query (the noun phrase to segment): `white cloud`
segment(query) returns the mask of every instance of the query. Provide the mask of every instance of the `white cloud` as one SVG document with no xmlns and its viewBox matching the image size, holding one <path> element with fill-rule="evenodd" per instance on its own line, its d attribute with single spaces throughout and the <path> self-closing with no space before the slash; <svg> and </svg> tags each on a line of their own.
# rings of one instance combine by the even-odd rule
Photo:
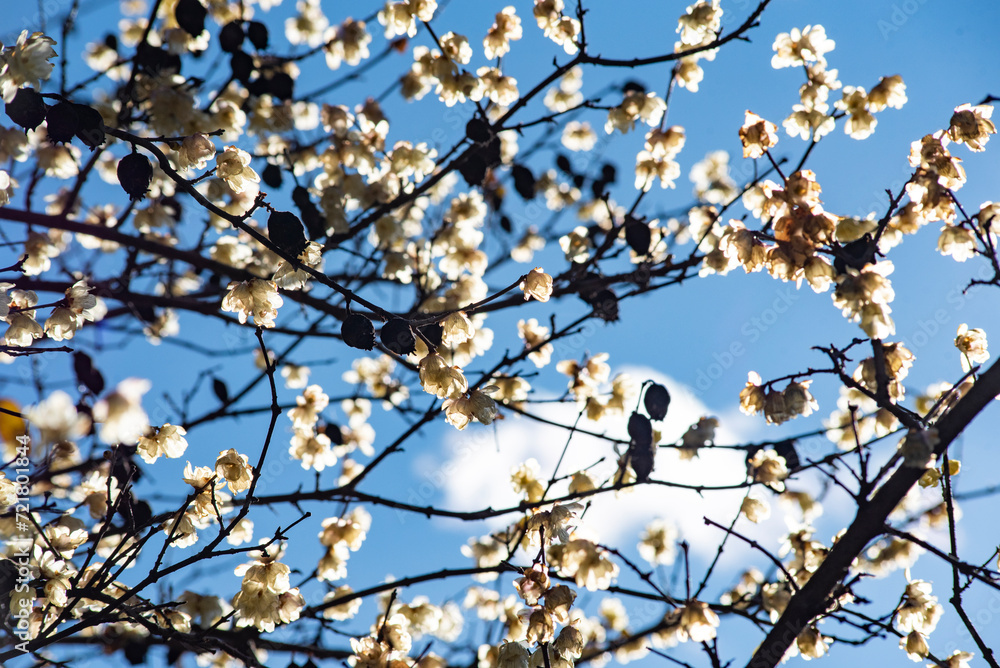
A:
<svg viewBox="0 0 1000 668">
<path fill-rule="evenodd" d="M 531 457 L 539 463 L 544 481 L 549 479 L 569 439 L 569 444 L 556 476 L 563 477 L 587 468 L 596 480 L 607 480 L 615 469 L 617 456 L 610 444 L 598 438 L 569 431 L 507 412 L 507 419 L 498 422 L 495 430 L 475 424 L 463 432 L 453 432 L 444 444 L 445 464 L 436 458 L 425 458 L 420 466 L 424 480 L 437 478 L 443 495 L 442 506 L 451 509 L 509 508 L 521 501 L 510 485 L 510 470 Z M 633 549 L 644 526 L 658 516 L 674 523 L 697 557 L 712 558 L 724 532 L 703 522 L 706 516 L 728 527 L 739 507 L 746 489 L 696 491 L 660 485 L 647 485 L 617 494 L 596 496 L 584 519 L 583 527 L 597 536 L 602 543 Z M 652 479 L 681 485 L 714 487 L 739 484 L 746 480 L 744 452 L 737 450 L 703 449 L 699 457 L 689 461 L 681 461 L 675 450 L 659 449 Z M 665 442 L 675 442 L 700 417 L 712 414 L 687 387 L 651 369 L 635 367 L 622 369 L 638 383 L 649 378 L 666 386 L 673 397 L 665 420 L 658 426 Z M 551 403 L 530 407 L 533 413 L 558 424 L 573 425 L 579 411 L 574 404 Z M 741 518 L 736 530 L 746 530 L 766 545 L 775 546 L 777 538 L 784 530 L 783 522 L 774 519 L 751 529 L 747 520 Z M 627 415 L 606 420 L 600 424 L 581 419 L 578 428 L 593 432 L 605 429 L 608 436 L 626 439 Z M 715 437 L 718 444 L 746 443 L 750 435 L 745 421 L 736 421 L 743 429 L 743 434 L 722 421 Z M 518 519 L 513 513 L 488 524 L 491 531 Z M 567 480 L 555 485 L 554 496 L 566 493 Z M 759 491 L 756 495 L 776 504 L 777 499 Z"/>
</svg>

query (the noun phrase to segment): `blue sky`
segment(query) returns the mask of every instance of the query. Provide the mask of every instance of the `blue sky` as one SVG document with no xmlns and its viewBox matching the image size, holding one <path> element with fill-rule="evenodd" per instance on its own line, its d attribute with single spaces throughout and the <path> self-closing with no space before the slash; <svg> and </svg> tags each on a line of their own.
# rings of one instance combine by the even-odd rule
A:
<svg viewBox="0 0 1000 668">
<path fill-rule="evenodd" d="M 902 75 L 909 100 L 904 109 L 882 111 L 874 135 L 863 142 L 847 137 L 840 126 L 817 147 L 808 164 L 822 185 L 825 209 L 843 215 L 884 214 L 886 188 L 898 189 L 911 172 L 906 160 L 911 142 L 947 125 L 954 107 L 995 93 L 1000 53 L 994 30 L 1000 23 L 1000 5 L 986 1 L 956 7 L 940 2 L 815 2 L 775 0 L 745 43 L 731 44 L 711 62 L 701 61 L 706 76 L 697 95 L 678 88 L 672 95 L 668 123 L 685 126 L 687 143 L 679 158 L 684 174 L 673 191 L 654 188 L 638 210 L 643 213 L 681 209 L 694 203 L 686 172 L 710 150 L 727 150 L 735 173 L 748 174 L 736 134 L 747 108 L 779 125 L 797 101 L 802 71 L 770 68 L 771 45 L 777 33 L 821 23 L 838 47 L 826 57 L 844 84 L 871 88 L 881 76 Z M 810 346 L 846 343 L 861 331 L 842 317 L 827 294 L 793 290 L 765 275 L 737 272 L 698 280 L 623 303 L 621 323 L 589 327 L 587 335 L 565 350 L 565 357 L 608 351 L 613 370 L 629 369 L 639 380 L 655 375 L 689 397 L 673 407 L 680 431 L 704 412 L 723 418 L 724 435 L 736 441 L 773 439 L 814 428 L 835 407 L 836 384 L 820 378 L 812 388 L 820 404 L 819 414 L 775 428 L 739 414 L 735 407 L 748 370 L 756 370 L 765 380 L 826 363 Z M 984 265 L 975 259 L 961 265 L 936 253 L 936 224 L 893 249 L 896 333 L 918 357 L 906 385 L 914 390 L 962 374 L 952 340 L 959 323 L 1000 332 L 997 293 L 984 288 L 963 289 Z M 495 429 L 476 424 L 460 434 L 441 422 L 426 430 L 366 484 L 369 492 L 393 490 L 440 505 L 472 501 L 461 464 L 447 467 L 463 444 L 474 443 L 485 452 L 474 465 L 506 466 L 533 447 L 550 448 L 552 436 L 513 420 Z M 468 563 L 457 551 L 467 538 L 485 533 L 489 527 L 436 521 L 376 509 L 368 541 L 349 563 L 349 582 L 357 589 L 377 583 L 389 573 L 397 577 Z M 676 21 L 686 2 L 590 2 L 586 31 L 593 51 L 610 58 L 651 55 L 672 50 Z M 154 424 L 171 419 L 172 410 L 156 393 L 184 391 L 206 360 L 168 342 L 154 349 L 141 340 L 98 358 L 109 384 L 135 374 L 155 380 L 145 404 Z M 461 134 L 468 111 L 456 115 L 430 96 L 409 105 L 395 98 L 384 106 L 392 124 L 390 140 L 433 141 L 444 130 L 443 149 Z M 525 35 L 505 60 L 505 73 L 515 76 L 523 93 L 546 74 L 553 57 L 564 63 L 566 55 L 544 39 L 531 18 L 530 3 L 518 2 Z M 252 416 L 196 431 L 186 457 L 203 466 L 224 446 L 256 454 L 267 418 Z M 960 489 L 990 485 L 995 458 L 982 444 L 991 442 L 999 421 L 992 409 L 964 435 Z M 959 197 L 968 209 L 1000 197 L 1000 160 L 992 143 L 982 155 L 954 146 L 970 177 Z M 467 35 L 475 47 L 503 3 L 455 1 L 434 18 L 438 35 L 450 29 Z M 333 395 L 350 390 L 339 378 L 352 356 L 342 346 L 327 343 L 304 346 L 299 362 L 331 361 L 314 367 L 313 379 Z M 639 130 L 604 144 L 594 159 L 621 165 L 614 198 L 628 206 L 634 196 L 629 173 L 644 134 Z M 253 335 L 187 316 L 181 320 L 183 335 L 232 351 L 252 348 Z M 633 70 L 584 70 L 584 94 L 630 77 L 662 92 L 670 65 Z M 389 85 L 385 72 L 401 73 L 409 56 L 392 56 L 389 69 L 345 86 L 324 101 L 352 106 Z M 986 556 L 996 543 L 988 522 L 977 526 L 989 501 L 969 502 L 960 534 L 962 548 Z M 552 308 L 533 303 L 489 320 L 497 336 L 492 355 L 519 344 L 513 326 L 520 317 L 547 318 Z M 690 495 L 662 499 L 655 512 L 695 529 L 688 516 L 717 513 L 719 522 L 729 520 L 724 504 L 696 507 Z M 309 573 L 321 551 L 313 536 L 324 514 L 339 512 L 316 503 L 313 518 L 297 531 L 303 546 L 285 559 Z M 292 473 L 310 487 L 313 478 L 285 456 L 287 419 L 278 420 L 273 478 L 283 489 Z M 949 610 L 931 644 L 937 654 L 948 656 L 948 642 L 970 651 L 973 647 Z M 248 354 L 210 360 L 233 389 L 254 373 Z M 402 421 L 376 407 L 373 421 L 379 450 L 398 432 Z M 743 661 L 760 637 L 751 632 L 723 636 L 723 650 Z M 150 481 L 171 494 L 183 462 L 159 462 Z M 865 660 L 909 664 L 890 640 L 863 650 Z M 115 6 L 101 3 L 81 16 L 83 25 L 113 26 Z M 832 507 L 817 526 L 817 538 L 826 541 L 849 518 Z M 754 5 L 748 0 L 723 3 L 726 29 L 739 24 Z M 531 383 L 543 393 L 560 393 L 566 380 L 550 367 Z M 458 582 L 407 590 L 404 601 L 416 594 L 462 597 Z M 796 162 L 806 143 L 783 132 L 775 153 Z M 320 60 L 302 70 L 307 90 L 331 77 Z M 938 596 L 948 598 L 942 571 L 920 563 L 913 576 L 936 580 Z M 903 590 L 901 572 L 871 590 L 889 601 Z M 501 468 L 481 497 L 502 500 L 507 473 Z M 610 500 L 604 527 L 613 526 L 613 512 L 639 513 L 633 502 Z M 561 252 L 550 246 L 536 261 L 551 272 L 562 266 Z M 235 592 L 239 581 L 225 566 L 215 582 L 221 591 Z M 508 265 L 492 279 L 494 288 L 508 283 L 525 269 Z M 365 633 L 374 608 L 368 604 L 349 629 Z M 122 342 L 119 334 L 99 330 L 92 336 L 112 349 Z M 991 611 L 991 600 L 972 595 L 968 609 Z M 376 11 L 377 3 L 350 3 L 357 17 Z M 693 549 L 695 565 L 711 556 L 713 543 Z M 342 3 L 323 2 L 333 22 L 342 18 Z M 581 303 L 555 309 L 563 319 L 584 309 Z M 859 654 L 844 646 L 833 648 L 838 662 Z M 739 469 L 740 461 L 717 464 L 719 476 Z M 374 54 L 383 44 L 378 25 L 372 23 Z M 551 156 L 527 163 L 535 170 L 551 167 Z M 581 117 L 600 129 L 604 111 Z M 763 530 L 776 541 L 782 526 L 774 521 Z M 284 18 L 294 7 L 288 0 L 271 14 Z M 681 660 L 698 660 L 690 647 L 678 649 Z M 268 396 L 259 390 L 249 405 L 264 405 Z M 276 192 L 275 203 L 291 205 L 287 192 Z M 733 582 L 720 576 L 713 597 Z M 108 201 L 122 202 L 122 194 L 108 187 Z M 216 406 L 207 391 L 202 392 L 205 411 Z M 634 556 L 635 537 L 620 542 Z M 269 521 L 287 523 L 289 515 L 280 512 Z M 77 36 L 70 53 L 81 53 L 83 44 Z M 261 515 L 258 534 L 268 526 L 266 510 Z M 567 232 L 576 223 L 568 215 L 561 224 Z M 503 456 L 487 459 L 485 451 L 498 448 Z M 319 476 L 322 486 L 332 485 L 330 473 Z M 402 562 L 394 558 L 403 547 L 408 557 Z M 544 114 L 538 102 L 527 113 Z M 271 493 L 269 480 L 257 492 Z M 52 377 L 69 377 L 62 367 Z M 821 440 L 810 448 L 831 448 Z M 429 43 L 421 33 L 413 43 Z"/>
</svg>

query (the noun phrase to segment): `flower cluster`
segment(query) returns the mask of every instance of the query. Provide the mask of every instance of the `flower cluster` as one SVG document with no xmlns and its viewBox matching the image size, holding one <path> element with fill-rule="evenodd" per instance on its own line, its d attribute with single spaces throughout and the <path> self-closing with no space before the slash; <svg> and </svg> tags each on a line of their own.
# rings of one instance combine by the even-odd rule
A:
<svg viewBox="0 0 1000 668">
<path fill-rule="evenodd" d="M 241 627 L 253 626 L 262 631 L 272 632 L 278 624 L 289 624 L 299 618 L 299 614 L 306 602 L 297 588 L 291 588 L 289 580 L 290 568 L 277 560 L 280 556 L 280 551 L 276 545 L 266 548 L 262 548 L 257 559 L 250 563 L 241 565 L 235 572 L 243 577 L 240 591 L 236 594 L 232 602 L 236 615 L 236 624 Z"/>
<path fill-rule="evenodd" d="M 600 385 L 608 380 L 610 373 L 610 367 L 606 361 L 610 355 L 606 353 L 600 353 L 580 362 L 573 360 L 562 360 L 555 366 L 558 371 L 570 377 L 568 388 L 571 395 L 579 401 L 585 401 L 589 398 L 597 396 Z"/>
<path fill-rule="evenodd" d="M 652 639 L 655 646 L 662 647 L 672 647 L 679 643 L 691 641 L 700 643 L 712 641 L 716 636 L 720 621 L 718 615 L 703 601 L 692 600 L 680 607 L 674 608 L 667 612 L 663 620 L 663 629 L 653 635 Z"/>
<path fill-rule="evenodd" d="M 908 582 L 901 602 L 895 613 L 895 622 L 898 630 L 905 635 L 900 641 L 900 648 L 904 650 L 911 660 L 918 661 L 927 657 L 930 652 L 927 638 L 935 629 L 943 613 L 943 607 L 937 603 L 937 598 L 933 596 L 931 583 L 921 580 L 913 580 Z"/>
<path fill-rule="evenodd" d="M 535 0 L 533 12 L 538 27 L 543 30 L 545 36 L 562 47 L 567 54 L 572 55 L 578 52 L 577 39 L 581 29 L 580 22 L 576 19 L 563 15 L 564 5 L 563 0 Z"/>
<path fill-rule="evenodd" d="M 339 517 L 333 517 L 323 520 L 322 529 L 319 534 L 319 540 L 326 550 L 317 567 L 317 577 L 321 580 L 340 580 L 347 576 L 346 566 L 351 552 L 356 552 L 361 548 L 371 524 L 371 517 L 363 508 L 355 508 L 354 510 Z"/>
<path fill-rule="evenodd" d="M 662 188 L 674 187 L 674 180 L 680 176 L 680 166 L 674 159 L 683 147 L 685 142 L 684 128 L 678 126 L 673 126 L 665 130 L 653 129 L 646 135 L 645 148 L 637 154 L 635 171 L 636 175 L 635 184 L 636 188 L 647 192 L 652 185 L 653 178 L 658 178 Z"/>
<path fill-rule="evenodd" d="M 182 456 L 188 447 L 187 440 L 183 437 L 187 434 L 185 428 L 167 423 L 158 428 L 153 427 L 148 434 L 140 437 L 137 446 L 137 451 L 144 461 L 151 464 L 155 462 L 161 455 L 170 458 L 178 458 Z"/>
<path fill-rule="evenodd" d="M 229 283 L 229 291 L 222 301 L 222 310 L 230 312 L 237 312 L 239 322 L 243 325 L 251 315 L 259 327 L 274 328 L 278 308 L 283 304 L 283 300 L 277 291 L 277 287 L 274 282 L 260 279 L 252 279 L 248 281 L 236 282 Z"/>
<path fill-rule="evenodd" d="M 890 400 L 894 402 L 901 402 L 905 395 L 905 388 L 902 382 L 907 376 L 915 358 L 912 352 L 899 342 L 882 343 L 884 364 L 881 369 L 877 368 L 874 357 L 863 359 L 852 376 L 863 387 L 873 395 L 878 394 L 880 381 L 885 384 L 885 390 Z"/>
<path fill-rule="evenodd" d="M 365 22 L 348 18 L 338 26 L 328 28 L 324 36 L 324 48 L 327 66 L 332 70 L 338 69 L 343 62 L 353 66 L 358 64 L 369 57 L 368 45 L 372 39 Z"/>
<path fill-rule="evenodd" d="M 818 404 L 808 389 L 812 380 L 790 381 L 782 391 L 771 388 L 766 390 L 759 375 L 751 370 L 748 374 L 748 380 L 740 395 L 740 411 L 747 415 L 763 413 L 768 424 L 779 424 L 799 416 L 808 416 L 818 408 Z"/>
<path fill-rule="evenodd" d="M 513 6 L 508 6 L 496 14 L 495 21 L 488 31 L 483 43 L 486 58 L 490 59 L 499 58 L 510 51 L 510 42 L 520 40 L 522 36 L 521 20 Z"/>
<path fill-rule="evenodd" d="M 848 266 L 847 273 L 837 276 L 838 285 L 833 294 L 834 305 L 842 310 L 844 316 L 853 321 L 860 321 L 860 326 L 868 336 L 874 339 L 883 339 L 895 333 L 895 324 L 890 316 L 891 310 L 889 303 L 895 298 L 895 293 L 887 277 L 895 267 L 887 260 L 864 266 L 860 271 Z"/>
<path fill-rule="evenodd" d="M 438 3 L 434 0 L 406 0 L 395 2 L 390 0 L 378 14 L 378 20 L 385 28 L 385 38 L 391 39 L 397 36 L 405 35 L 412 38 L 416 35 L 416 21 L 428 22 L 432 19 Z"/>
<path fill-rule="evenodd" d="M 605 126 L 605 131 L 608 135 L 617 130 L 624 134 L 632 130 L 637 120 L 641 120 L 652 128 L 658 125 L 666 109 L 666 103 L 653 92 L 645 93 L 638 90 L 630 89 L 625 93 L 622 103 L 610 108 Z"/>
</svg>

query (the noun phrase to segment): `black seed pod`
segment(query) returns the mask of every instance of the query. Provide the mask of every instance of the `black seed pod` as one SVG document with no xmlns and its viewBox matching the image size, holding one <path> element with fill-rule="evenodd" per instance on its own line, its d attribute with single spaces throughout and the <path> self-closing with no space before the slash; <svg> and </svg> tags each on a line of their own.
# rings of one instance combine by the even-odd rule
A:
<svg viewBox="0 0 1000 668">
<path fill-rule="evenodd" d="M 485 161 L 478 152 L 471 155 L 470 158 L 460 165 L 458 169 L 460 173 L 468 185 L 473 186 L 481 186 L 486 176 L 487 165 Z"/>
<path fill-rule="evenodd" d="M 293 190 L 292 195 L 292 199 L 301 214 L 303 222 L 311 239 L 319 239 L 327 236 L 326 222 L 324 217 L 316 205 L 311 201 L 308 190 L 302 186 L 296 186 Z"/>
<path fill-rule="evenodd" d="M 407 321 L 402 318 L 391 318 L 382 328 L 380 334 L 380 339 L 387 349 L 394 353 L 401 355 L 409 354 L 415 351 L 416 343 L 414 336 Z"/>
<path fill-rule="evenodd" d="M 269 39 L 268 30 L 265 24 L 257 21 L 251 21 L 248 25 L 247 30 L 247 34 L 252 44 L 259 51 L 267 50 Z"/>
<path fill-rule="evenodd" d="M 229 395 L 227 386 L 225 382 L 218 378 L 213 378 L 213 392 L 218 399 L 223 403 L 228 403 L 229 399 Z"/>
<path fill-rule="evenodd" d="M 614 183 L 616 180 L 616 169 L 614 165 L 610 163 L 604 163 L 602 166 L 602 174 L 601 179 L 609 183 Z"/>
<path fill-rule="evenodd" d="M 261 175 L 262 181 L 268 186 L 272 188 L 280 188 L 282 181 L 282 172 L 280 166 L 268 163 L 265 167 Z"/>
<path fill-rule="evenodd" d="M 651 419 L 659 421 L 664 419 L 671 399 L 669 393 L 666 388 L 662 385 L 654 383 L 647 388 L 644 398 L 644 406 Z"/>
<path fill-rule="evenodd" d="M 338 424 L 333 423 L 329 423 L 324 426 L 322 434 L 323 433 L 328 436 L 333 445 L 344 445 L 344 437 L 342 429 Z"/>
<path fill-rule="evenodd" d="M 630 462 L 639 482 L 647 481 L 653 469 L 656 450 L 653 441 L 652 426 L 649 419 L 637 412 L 633 412 L 628 423 L 628 432 L 631 440 L 628 452 Z"/>
<path fill-rule="evenodd" d="M 648 224 L 628 215 L 625 220 L 625 239 L 630 248 L 639 256 L 643 256 L 648 254 L 651 241 L 651 231 Z"/>
<path fill-rule="evenodd" d="M 173 54 L 165 49 L 153 46 L 146 42 L 142 42 L 136 48 L 135 63 L 139 70 L 155 75 L 168 71 L 181 72 L 181 60 L 179 54 Z"/>
<path fill-rule="evenodd" d="M 559 170 L 569 176 L 573 176 L 574 174 L 570 160 L 565 154 L 557 154 L 556 165 Z"/>
<path fill-rule="evenodd" d="M 221 49 L 226 52 L 231 54 L 237 52 L 242 45 L 245 37 L 244 31 L 239 21 L 233 21 L 223 26 L 219 34 L 219 44 Z"/>
<path fill-rule="evenodd" d="M 105 386 L 105 381 L 102 375 L 98 369 L 94 367 L 92 360 L 86 353 L 76 350 L 73 354 L 73 368 L 79 385 L 83 385 L 95 396 L 100 394 L 103 390 Z"/>
<path fill-rule="evenodd" d="M 502 158 L 502 143 L 499 137 L 494 136 L 483 149 L 482 154 L 483 158 L 486 163 L 487 167 L 492 168 L 501 164 Z"/>
<path fill-rule="evenodd" d="M 80 104 L 75 104 L 74 108 L 77 114 L 79 124 L 75 135 L 87 146 L 93 150 L 105 142 L 105 126 L 101 114 L 95 109 L 89 106 Z"/>
<path fill-rule="evenodd" d="M 208 12 L 206 8 L 197 0 L 178 0 L 175 10 L 175 17 L 178 24 L 183 30 L 193 37 L 197 37 L 205 30 L 205 22 Z"/>
<path fill-rule="evenodd" d="M 14 98 L 6 104 L 6 115 L 16 124 L 28 130 L 32 130 L 38 127 L 46 117 L 46 106 L 42 97 L 38 92 L 30 88 L 20 88 L 15 94 Z"/>
<path fill-rule="evenodd" d="M 787 468 L 791 471 L 797 470 L 802 463 L 795 447 L 796 443 L 795 440 L 789 439 L 774 445 L 775 453 L 784 458 L 786 463 Z"/>
<path fill-rule="evenodd" d="M 512 168 L 512 173 L 515 189 L 520 196 L 526 200 L 530 200 L 534 198 L 536 191 L 536 182 L 531 170 L 521 164 L 515 164 Z"/>
<path fill-rule="evenodd" d="M 254 69 L 253 59 L 250 55 L 240 50 L 233 52 L 230 63 L 233 76 L 243 85 L 247 86 Z"/>
<path fill-rule="evenodd" d="M 307 243 L 301 222 L 292 212 L 275 211 L 270 214 L 267 227 L 270 240 L 281 250 L 287 254 L 297 258 L 305 249 Z"/>
<path fill-rule="evenodd" d="M 597 292 L 585 300 L 594 308 L 594 314 L 606 322 L 613 322 L 619 320 L 619 310 L 618 299 L 614 292 L 609 289 L 604 289 Z"/>
<path fill-rule="evenodd" d="M 60 102 L 47 110 L 46 117 L 48 139 L 53 142 L 67 142 L 71 140 L 79 128 L 79 119 L 73 104 L 66 102 Z"/>
<path fill-rule="evenodd" d="M 142 199 L 147 191 L 152 180 L 153 168 L 148 159 L 137 153 L 132 153 L 120 159 L 117 169 L 117 176 L 122 187 L 133 201 Z"/>
<path fill-rule="evenodd" d="M 362 315 L 358 314 L 352 314 L 345 319 L 342 326 L 341 334 L 344 341 L 349 347 L 365 350 L 373 350 L 375 343 L 375 338 L 374 327 L 370 320 Z"/>
<path fill-rule="evenodd" d="M 491 140 L 491 133 L 489 124 L 485 121 L 479 118 L 473 118 L 466 124 L 466 136 L 473 141 L 480 143 L 485 143 Z"/>
<path fill-rule="evenodd" d="M 294 86 L 294 82 L 291 76 L 285 72 L 276 72 L 267 81 L 267 92 L 275 98 L 282 101 L 291 99 L 293 96 Z"/>
<path fill-rule="evenodd" d="M 623 93 L 635 92 L 640 93 L 646 93 L 646 87 L 641 83 L 637 81 L 633 80 L 629 80 L 622 86 Z"/>
</svg>

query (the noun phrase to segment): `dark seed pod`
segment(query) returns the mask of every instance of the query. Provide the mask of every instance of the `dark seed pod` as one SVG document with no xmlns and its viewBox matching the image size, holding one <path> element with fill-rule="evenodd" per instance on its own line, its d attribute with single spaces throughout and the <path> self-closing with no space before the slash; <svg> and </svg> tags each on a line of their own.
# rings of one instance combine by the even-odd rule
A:
<svg viewBox="0 0 1000 668">
<path fill-rule="evenodd" d="M 252 57 L 243 51 L 238 50 L 231 56 L 230 64 L 233 76 L 242 84 L 245 86 L 249 85 L 250 78 L 254 70 L 254 66 Z"/>
<path fill-rule="evenodd" d="M 87 354 L 76 350 L 73 354 L 73 366 L 78 384 L 87 388 L 90 392 L 96 396 L 103 392 L 105 385 L 105 381 L 101 373 L 94 366 L 92 360 Z"/>
<path fill-rule="evenodd" d="M 77 104 L 74 106 L 79 122 L 76 135 L 85 145 L 92 149 L 95 149 L 105 142 L 105 126 L 101 114 L 95 109 L 87 105 Z"/>
<path fill-rule="evenodd" d="M 133 201 L 142 199 L 147 191 L 152 180 L 153 168 L 148 159 L 137 153 L 130 153 L 120 160 L 117 167 L 117 176 L 122 187 Z"/>
<path fill-rule="evenodd" d="M 490 126 L 487 122 L 479 118 L 473 118 L 466 124 L 466 136 L 473 141 L 479 143 L 485 143 L 491 140 Z"/>
<path fill-rule="evenodd" d="M 311 201 L 308 189 L 305 187 L 297 184 L 293 189 L 291 197 L 293 202 L 299 208 L 303 207 L 306 203 Z"/>
<path fill-rule="evenodd" d="M 618 299 L 614 292 L 609 289 L 603 289 L 588 297 L 586 300 L 594 309 L 594 314 L 606 322 L 613 322 L 619 320 L 619 310 Z"/>
<path fill-rule="evenodd" d="M 310 198 L 308 190 L 302 186 L 296 186 L 293 190 L 292 195 L 292 199 L 299 211 L 308 233 L 309 237 L 314 240 L 326 237 L 327 233 L 325 218 L 319 210 L 317 206 Z"/>
<path fill-rule="evenodd" d="M 648 254 L 651 242 L 651 231 L 648 224 L 628 215 L 625 220 L 625 239 L 630 248 L 639 256 L 644 256 Z"/>
<path fill-rule="evenodd" d="M 251 21 L 248 25 L 247 30 L 247 34 L 254 47 L 259 51 L 267 50 L 269 39 L 268 30 L 265 24 L 257 21 Z"/>
<path fill-rule="evenodd" d="M 261 174 L 262 181 L 269 187 L 274 188 L 280 188 L 282 181 L 282 171 L 279 165 L 268 163 Z"/>
<path fill-rule="evenodd" d="M 60 102 L 48 109 L 46 114 L 47 132 L 49 140 L 53 142 L 67 142 L 71 140 L 79 128 L 79 119 L 73 104 L 66 102 Z"/>
<path fill-rule="evenodd" d="M 867 264 L 875 263 L 877 246 L 871 234 L 866 232 L 861 238 L 843 245 L 835 255 L 834 268 L 838 275 L 844 275 L 848 266 L 861 271 Z"/>
<path fill-rule="evenodd" d="M 186 32 L 193 37 L 197 37 L 205 30 L 205 22 L 208 12 L 206 8 L 197 0 L 178 0 L 175 10 L 175 18 L 179 26 Z"/>
<path fill-rule="evenodd" d="M 609 183 L 614 183 L 616 180 L 616 169 L 614 165 L 610 163 L 604 163 L 602 166 L 601 174 L 601 179 Z"/>
<path fill-rule="evenodd" d="M 245 83 L 248 91 L 251 96 L 258 97 L 269 93 L 267 80 L 260 76 L 258 76 L 251 80 Z"/>
<path fill-rule="evenodd" d="M 267 92 L 275 98 L 282 101 L 292 99 L 294 92 L 294 81 L 288 73 L 284 72 L 276 72 L 267 81 Z"/>
<path fill-rule="evenodd" d="M 388 350 L 399 355 L 405 355 L 414 352 L 416 347 L 416 342 L 407 320 L 400 318 L 391 318 L 382 328 L 380 334 L 380 338 L 382 342 Z"/>
<path fill-rule="evenodd" d="M 128 305 L 133 314 L 143 322 L 149 324 L 155 323 L 157 318 L 156 312 L 153 306 L 147 303 L 142 303 L 138 304 L 130 303 Z"/>
<path fill-rule="evenodd" d="M 229 395 L 227 386 L 225 382 L 218 378 L 214 378 L 212 386 L 214 395 L 224 404 L 229 402 Z"/>
<path fill-rule="evenodd" d="M 16 124 L 27 130 L 33 130 L 39 126 L 46 117 L 46 106 L 42 97 L 38 92 L 30 88 L 19 88 L 10 102 L 6 103 L 6 115 Z"/>
<path fill-rule="evenodd" d="M 171 53 L 165 49 L 153 46 L 146 42 L 142 42 L 136 47 L 135 64 L 139 70 L 153 75 L 157 75 L 168 71 L 181 72 L 181 60 L 179 55 Z"/>
<path fill-rule="evenodd" d="M 267 226 L 269 239 L 281 250 L 287 254 L 297 258 L 306 248 L 307 243 L 301 222 L 292 212 L 275 211 L 270 214 Z"/>
<path fill-rule="evenodd" d="M 789 439 L 775 444 L 774 447 L 775 453 L 784 458 L 786 463 L 786 467 L 791 471 L 798 469 L 801 465 L 801 461 L 795 446 L 796 444 L 795 440 Z"/>
<path fill-rule="evenodd" d="M 515 164 L 512 168 L 512 173 L 515 189 L 520 196 L 526 200 L 530 200 L 534 198 L 536 191 L 536 181 L 530 169 L 520 164 Z"/>
<path fill-rule="evenodd" d="M 607 190 L 608 182 L 602 179 L 599 179 L 592 182 L 590 188 L 594 199 L 602 199 Z"/>
<path fill-rule="evenodd" d="M 628 426 L 628 432 L 631 440 L 628 452 L 630 461 L 640 483 L 648 480 L 654 466 L 655 448 L 653 441 L 652 425 L 649 419 L 637 412 L 633 412 L 629 419 Z"/>
<path fill-rule="evenodd" d="M 651 419 L 659 421 L 665 418 L 669 405 L 671 399 L 668 390 L 662 385 L 654 383 L 647 388 L 644 398 L 644 406 Z"/>
<path fill-rule="evenodd" d="M 233 54 L 239 50 L 243 43 L 245 36 L 242 26 L 239 21 L 233 21 L 223 26 L 219 34 L 219 44 L 221 49 L 225 52 Z"/>
<path fill-rule="evenodd" d="M 494 136 L 486 145 L 483 149 L 481 153 L 486 164 L 490 168 L 500 165 L 502 161 L 502 143 L 499 137 Z"/>
<path fill-rule="evenodd" d="M 641 83 L 634 80 L 629 80 L 624 84 L 622 89 L 624 94 L 625 93 L 633 92 L 646 94 L 646 87 Z"/>
<path fill-rule="evenodd" d="M 568 176 L 573 176 L 574 174 L 569 158 L 564 154 L 557 154 L 556 163 L 557 168 Z"/>
<path fill-rule="evenodd" d="M 652 426 L 649 418 L 637 412 L 633 412 L 629 418 L 628 427 L 628 432 L 632 443 L 642 446 L 648 446 L 652 444 Z"/>
<path fill-rule="evenodd" d="M 459 166 L 459 171 L 466 183 L 471 186 L 481 186 L 486 176 L 487 165 L 485 161 L 478 152 Z"/>
<path fill-rule="evenodd" d="M 365 350 L 373 350 L 375 343 L 375 336 L 374 327 L 370 320 L 362 315 L 358 314 L 352 314 L 345 319 L 342 326 L 341 334 L 344 341 L 349 347 Z"/>
<path fill-rule="evenodd" d="M 333 445 L 344 445 L 344 436 L 341 427 L 335 423 L 328 423 L 323 428 L 323 432 L 330 440 Z"/>
</svg>

